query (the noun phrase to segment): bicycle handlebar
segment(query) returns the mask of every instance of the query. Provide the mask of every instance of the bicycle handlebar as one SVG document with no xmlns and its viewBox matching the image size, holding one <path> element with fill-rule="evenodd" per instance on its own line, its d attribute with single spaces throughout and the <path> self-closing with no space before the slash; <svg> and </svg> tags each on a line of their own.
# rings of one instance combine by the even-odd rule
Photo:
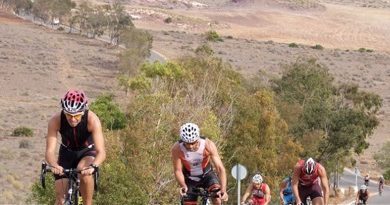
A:
<svg viewBox="0 0 390 205">
<path fill-rule="evenodd" d="M 221 189 L 217 189 L 213 190 L 210 192 L 208 190 L 198 187 L 199 188 L 194 188 L 191 192 L 187 192 L 186 194 L 195 195 L 202 197 L 211 197 L 215 198 L 219 197 L 218 194 L 219 193 Z"/>
<path fill-rule="evenodd" d="M 41 177 L 40 175 L 41 180 L 41 184 L 44 189 L 46 188 L 45 183 L 45 174 L 48 172 L 52 172 L 51 169 L 53 166 L 48 165 L 44 160 L 41 165 Z M 72 169 L 65 169 L 63 170 L 64 174 L 69 175 L 69 176 L 73 174 L 82 174 L 80 173 L 84 170 L 78 170 L 74 168 L 70 168 Z M 99 172 L 98 174 L 99 169 L 98 168 L 94 168 L 93 174 L 94 176 L 95 187 L 94 187 L 96 191 L 98 190 L 97 183 L 98 179 L 97 179 L 99 176 Z"/>
</svg>

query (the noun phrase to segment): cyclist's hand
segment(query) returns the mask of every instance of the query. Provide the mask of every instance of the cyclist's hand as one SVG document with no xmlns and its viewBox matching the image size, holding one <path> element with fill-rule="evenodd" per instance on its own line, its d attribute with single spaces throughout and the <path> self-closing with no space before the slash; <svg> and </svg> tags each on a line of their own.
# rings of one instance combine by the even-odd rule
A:
<svg viewBox="0 0 390 205">
<path fill-rule="evenodd" d="M 220 199 L 221 197 L 221 200 L 226 202 L 227 200 L 228 202 L 228 194 L 225 192 L 220 192 L 219 197 Z"/>
<path fill-rule="evenodd" d="M 181 187 L 180 190 L 180 194 L 181 196 L 185 196 L 187 194 L 188 188 L 189 187 Z"/>
<path fill-rule="evenodd" d="M 64 168 L 62 166 L 56 165 L 58 166 L 52 166 L 51 168 L 51 172 L 57 175 L 63 176 L 61 175 L 65 174 L 63 172 Z"/>
<path fill-rule="evenodd" d="M 95 170 L 95 168 L 91 166 L 87 166 L 89 167 L 85 167 L 81 170 L 81 174 L 84 175 L 92 175 Z"/>
</svg>

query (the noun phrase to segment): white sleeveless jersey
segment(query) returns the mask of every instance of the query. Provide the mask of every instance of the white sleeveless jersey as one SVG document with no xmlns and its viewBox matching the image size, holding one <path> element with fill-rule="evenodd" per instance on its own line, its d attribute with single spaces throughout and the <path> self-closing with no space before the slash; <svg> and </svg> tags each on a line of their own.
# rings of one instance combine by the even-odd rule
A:
<svg viewBox="0 0 390 205">
<path fill-rule="evenodd" d="M 210 158 L 208 153 L 206 150 L 206 140 L 201 138 L 200 140 L 199 138 L 199 147 L 197 151 L 188 151 L 184 146 L 183 141 L 179 144 L 181 152 L 180 157 L 181 160 L 183 165 L 187 172 L 189 172 L 191 178 L 195 176 L 200 176 L 204 173 L 205 169 L 209 162 L 209 158 Z"/>
</svg>

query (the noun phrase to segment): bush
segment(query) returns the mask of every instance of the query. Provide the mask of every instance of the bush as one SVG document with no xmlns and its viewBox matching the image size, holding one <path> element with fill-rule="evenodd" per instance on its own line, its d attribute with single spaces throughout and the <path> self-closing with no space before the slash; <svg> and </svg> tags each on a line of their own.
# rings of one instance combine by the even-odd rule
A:
<svg viewBox="0 0 390 205">
<path fill-rule="evenodd" d="M 164 22 L 169 24 L 170 23 L 172 22 L 172 18 L 171 17 L 166 17 L 168 18 L 164 19 Z"/>
<path fill-rule="evenodd" d="M 196 48 L 195 53 L 199 55 L 203 55 L 210 56 L 214 54 L 214 52 L 212 48 L 210 48 L 210 46 L 206 44 L 205 44 L 203 45 L 202 45 Z"/>
<path fill-rule="evenodd" d="M 295 43 L 290 43 L 288 46 L 292 48 L 297 48 L 299 46 Z"/>
<path fill-rule="evenodd" d="M 55 191 L 54 184 L 55 184 L 53 175 L 51 173 L 47 173 L 45 177 L 45 182 L 46 188 L 44 189 L 41 184 L 41 180 L 37 180 L 32 186 L 32 190 L 26 202 L 29 204 L 54 204 L 55 202 Z"/>
<path fill-rule="evenodd" d="M 25 127 L 19 127 L 17 128 L 13 131 L 12 136 L 25 136 L 32 137 L 33 135 L 33 130 L 31 128 Z"/>
<path fill-rule="evenodd" d="M 386 171 L 385 172 L 383 175 L 384 179 L 386 180 L 390 180 L 390 169 L 389 169 Z"/>
<path fill-rule="evenodd" d="M 24 149 L 32 148 L 33 147 L 29 140 L 21 140 L 19 144 L 19 148 L 26 148 Z"/>
<path fill-rule="evenodd" d="M 322 50 L 325 48 L 321 45 L 319 44 L 315 44 L 317 45 L 310 47 L 313 49 Z"/>
<path fill-rule="evenodd" d="M 219 41 L 223 41 L 223 40 L 216 31 L 209 31 L 204 35 L 206 35 L 206 39 L 209 41 L 215 42 Z"/>
<path fill-rule="evenodd" d="M 125 114 L 121 111 L 118 105 L 113 102 L 112 95 L 103 95 L 98 97 L 96 101 L 92 103 L 90 107 L 93 112 L 95 112 L 101 121 L 103 126 L 108 129 L 112 130 L 116 130 L 124 128 L 126 125 L 126 118 Z"/>
</svg>

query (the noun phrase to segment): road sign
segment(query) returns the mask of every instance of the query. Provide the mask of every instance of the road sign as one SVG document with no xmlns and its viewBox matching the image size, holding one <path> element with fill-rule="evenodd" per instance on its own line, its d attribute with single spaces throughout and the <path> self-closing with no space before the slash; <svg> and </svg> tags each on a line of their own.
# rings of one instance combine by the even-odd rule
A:
<svg viewBox="0 0 390 205">
<path fill-rule="evenodd" d="M 238 164 L 234 166 L 231 171 L 232 176 L 237 180 L 241 180 L 245 178 L 247 174 L 247 168 L 240 164 Z"/>
<path fill-rule="evenodd" d="M 243 165 L 239 164 L 238 164 L 234 166 L 231 171 L 232 176 L 238 181 L 237 184 L 237 205 L 240 205 L 241 189 L 240 181 L 245 178 L 247 174 L 247 170 Z"/>
</svg>

